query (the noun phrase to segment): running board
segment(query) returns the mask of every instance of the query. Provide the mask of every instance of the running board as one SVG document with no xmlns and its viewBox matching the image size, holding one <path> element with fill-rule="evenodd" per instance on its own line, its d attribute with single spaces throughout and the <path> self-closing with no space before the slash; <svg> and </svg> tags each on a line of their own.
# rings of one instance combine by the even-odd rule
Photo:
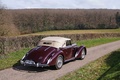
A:
<svg viewBox="0 0 120 80">
<path fill-rule="evenodd" d="M 67 60 L 65 60 L 65 62 L 72 61 L 70 60 L 75 60 L 75 57 L 74 57 L 72 58 L 71 58 Z"/>
</svg>

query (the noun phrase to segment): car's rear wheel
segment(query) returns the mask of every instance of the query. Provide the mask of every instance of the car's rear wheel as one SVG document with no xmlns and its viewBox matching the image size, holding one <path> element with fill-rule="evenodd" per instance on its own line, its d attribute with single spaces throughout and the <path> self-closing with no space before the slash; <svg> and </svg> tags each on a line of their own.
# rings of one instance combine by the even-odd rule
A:
<svg viewBox="0 0 120 80">
<path fill-rule="evenodd" d="M 81 53 L 80 59 L 83 60 L 85 57 L 86 56 L 85 49 L 83 49 Z"/>
<path fill-rule="evenodd" d="M 58 69 L 62 68 L 63 64 L 63 56 L 61 55 L 60 54 L 57 58 L 55 66 L 56 69 Z"/>
</svg>

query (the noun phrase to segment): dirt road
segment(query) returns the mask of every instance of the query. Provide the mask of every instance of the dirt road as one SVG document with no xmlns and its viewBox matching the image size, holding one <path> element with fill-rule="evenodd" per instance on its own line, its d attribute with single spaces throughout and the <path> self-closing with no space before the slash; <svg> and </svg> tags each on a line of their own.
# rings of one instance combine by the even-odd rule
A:
<svg viewBox="0 0 120 80">
<path fill-rule="evenodd" d="M 88 54 L 84 60 L 77 60 L 67 63 L 63 65 L 62 69 L 58 70 L 54 70 L 51 68 L 39 68 L 27 67 L 19 66 L 7 69 L 0 71 L 0 80 L 53 80 L 57 79 L 57 78 L 62 76 L 69 72 L 73 71 L 92 61 L 98 59 L 98 58 L 107 54 L 111 52 L 120 48 L 120 40 L 115 42 L 114 42 L 98 46 L 89 48 L 86 50 L 88 50 Z"/>
</svg>

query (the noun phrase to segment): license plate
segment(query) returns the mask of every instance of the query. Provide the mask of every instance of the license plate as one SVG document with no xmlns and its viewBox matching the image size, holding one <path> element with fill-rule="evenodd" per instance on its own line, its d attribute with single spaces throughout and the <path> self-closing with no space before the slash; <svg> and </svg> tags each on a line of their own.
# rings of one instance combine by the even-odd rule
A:
<svg viewBox="0 0 120 80">
<path fill-rule="evenodd" d="M 31 60 L 26 60 L 25 63 L 28 64 L 35 64 L 35 62 Z"/>
</svg>

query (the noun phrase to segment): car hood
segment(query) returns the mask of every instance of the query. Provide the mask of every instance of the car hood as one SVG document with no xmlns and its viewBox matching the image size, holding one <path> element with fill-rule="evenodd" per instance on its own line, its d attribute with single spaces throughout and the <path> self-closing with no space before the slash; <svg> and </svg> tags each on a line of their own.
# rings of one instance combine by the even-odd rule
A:
<svg viewBox="0 0 120 80">
<path fill-rule="evenodd" d="M 26 57 L 27 60 L 32 60 L 36 62 L 45 63 L 46 61 L 51 55 L 52 54 L 56 51 L 57 48 L 52 47 L 48 46 L 39 46 L 31 50 L 27 53 L 28 55 Z"/>
</svg>

